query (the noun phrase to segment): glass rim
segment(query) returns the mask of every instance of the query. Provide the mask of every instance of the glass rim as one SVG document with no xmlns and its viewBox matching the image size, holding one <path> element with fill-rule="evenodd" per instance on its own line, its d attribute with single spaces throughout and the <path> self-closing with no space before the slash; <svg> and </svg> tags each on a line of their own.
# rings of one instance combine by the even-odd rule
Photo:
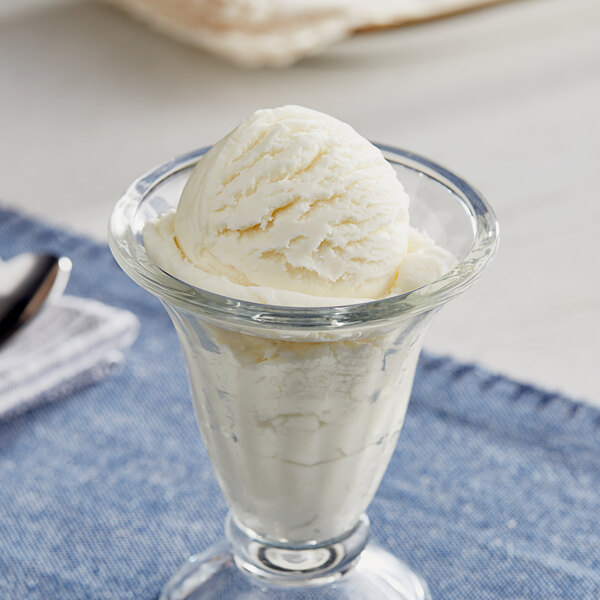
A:
<svg viewBox="0 0 600 600">
<path fill-rule="evenodd" d="M 109 246 L 116 261 L 129 277 L 142 287 L 166 302 L 218 321 L 234 322 L 251 328 L 267 326 L 278 329 L 335 329 L 386 322 L 423 313 L 439 307 L 469 287 L 484 271 L 497 249 L 499 230 L 497 220 L 493 210 L 482 195 L 463 179 L 433 161 L 412 152 L 380 144 L 376 144 L 388 161 L 420 172 L 447 188 L 460 199 L 474 222 L 474 235 L 472 245 L 465 257 L 451 270 L 434 282 L 402 294 L 372 301 L 341 305 L 321 306 L 277 306 L 236 299 L 208 291 L 184 282 L 162 270 L 149 258 L 142 243 L 137 238 L 132 226 L 137 209 L 152 189 L 168 178 L 194 165 L 211 146 L 200 148 L 174 158 L 154 168 L 134 181 L 116 203 L 111 214 L 108 231 Z"/>
</svg>

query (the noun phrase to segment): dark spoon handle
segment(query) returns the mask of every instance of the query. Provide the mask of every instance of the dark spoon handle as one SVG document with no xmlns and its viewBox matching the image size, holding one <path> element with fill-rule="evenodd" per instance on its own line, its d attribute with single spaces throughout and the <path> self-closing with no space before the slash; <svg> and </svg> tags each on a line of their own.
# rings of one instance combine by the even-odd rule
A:
<svg viewBox="0 0 600 600">
<path fill-rule="evenodd" d="M 47 296 L 55 280 L 59 270 L 58 262 L 59 257 L 51 255 L 39 256 L 34 266 L 16 285 L 13 291 L 5 296 L 0 296 L 0 345 L 36 313 Z"/>
</svg>

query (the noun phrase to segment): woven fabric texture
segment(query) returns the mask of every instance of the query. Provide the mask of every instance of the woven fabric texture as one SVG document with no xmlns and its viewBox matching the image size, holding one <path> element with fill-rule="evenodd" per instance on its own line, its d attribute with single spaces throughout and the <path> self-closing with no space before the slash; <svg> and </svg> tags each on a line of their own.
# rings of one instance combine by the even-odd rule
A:
<svg viewBox="0 0 600 600">
<path fill-rule="evenodd" d="M 34 600 L 156 599 L 163 584 L 188 555 L 201 550 L 221 538 L 226 507 L 211 471 L 192 413 L 183 361 L 175 333 L 159 301 L 130 281 L 114 262 L 107 247 L 28 219 L 8 209 L 0 209 L 0 256 L 32 250 L 62 252 L 75 264 L 68 292 L 134 311 L 143 327 L 123 366 L 100 382 L 71 392 L 69 397 L 0 422 L 0 597 Z M 600 589 L 600 411 L 455 360 L 423 354 L 418 370 L 413 395 L 400 442 L 370 510 L 373 538 L 425 575 L 435 599 L 537 599 L 598 600 Z"/>
<path fill-rule="evenodd" d="M 131 312 L 115 308 L 93 300 L 69 296 L 62 296 L 46 302 L 39 314 L 0 347 L 0 418 L 11 416 L 41 403 L 58 400 L 68 395 L 75 389 L 85 387 L 100 380 L 124 359 L 122 350 L 132 344 L 139 332 L 139 321 Z"/>
</svg>

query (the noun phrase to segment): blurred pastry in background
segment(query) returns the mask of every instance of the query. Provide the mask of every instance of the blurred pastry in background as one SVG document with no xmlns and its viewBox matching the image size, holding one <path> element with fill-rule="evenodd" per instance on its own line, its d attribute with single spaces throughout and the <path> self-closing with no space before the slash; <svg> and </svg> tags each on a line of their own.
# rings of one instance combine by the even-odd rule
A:
<svg viewBox="0 0 600 600">
<path fill-rule="evenodd" d="M 501 2 L 506 0 L 105 0 L 140 19 L 156 29 L 182 41 L 205 49 L 239 65 L 249 67 L 272 66 L 288 66 L 305 56 L 318 53 L 337 41 L 364 30 L 403 25 L 450 15 Z"/>
</svg>

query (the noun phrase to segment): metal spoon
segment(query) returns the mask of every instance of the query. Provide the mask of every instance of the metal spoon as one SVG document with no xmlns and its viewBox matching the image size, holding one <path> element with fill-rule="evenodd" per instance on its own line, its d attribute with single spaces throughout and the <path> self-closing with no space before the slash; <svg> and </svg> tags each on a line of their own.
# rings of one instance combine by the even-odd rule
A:
<svg viewBox="0 0 600 600">
<path fill-rule="evenodd" d="M 7 261 L 0 260 L 0 345 L 34 317 L 47 299 L 59 296 L 64 291 L 72 269 L 72 264 L 69 258 L 52 255 L 27 253 L 19 255 Z"/>
</svg>

